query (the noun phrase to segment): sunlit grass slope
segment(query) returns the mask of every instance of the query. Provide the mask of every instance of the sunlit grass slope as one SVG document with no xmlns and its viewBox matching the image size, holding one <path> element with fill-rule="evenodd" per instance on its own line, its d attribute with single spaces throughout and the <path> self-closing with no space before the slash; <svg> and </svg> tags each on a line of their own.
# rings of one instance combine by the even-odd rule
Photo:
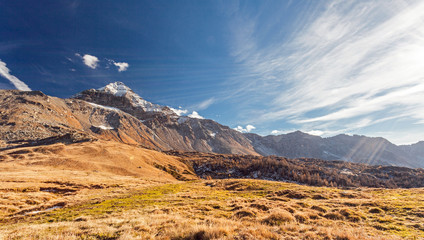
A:
<svg viewBox="0 0 424 240">
<path fill-rule="evenodd" d="M 122 188 L 121 192 L 105 191 L 94 199 L 48 211 L 16 217 L 5 218 L 0 228 L 0 232 L 5 239 L 33 238 L 38 239 L 420 239 L 424 237 L 424 190 L 420 189 L 399 190 L 367 189 L 347 190 L 322 187 L 311 187 L 288 183 L 282 183 L 259 180 L 230 180 L 220 180 L 177 182 L 146 185 L 142 183 L 135 183 L 131 189 Z"/>
</svg>

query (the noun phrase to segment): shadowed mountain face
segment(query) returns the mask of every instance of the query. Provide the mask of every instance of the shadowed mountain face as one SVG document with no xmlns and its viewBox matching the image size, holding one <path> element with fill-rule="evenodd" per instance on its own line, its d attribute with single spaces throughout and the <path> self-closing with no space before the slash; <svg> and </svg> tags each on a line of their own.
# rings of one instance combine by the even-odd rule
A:
<svg viewBox="0 0 424 240">
<path fill-rule="evenodd" d="M 424 167 L 424 155 L 423 144 L 418 143 L 413 145 L 403 146 L 397 146 L 382 138 L 374 138 L 356 135 L 350 136 L 342 134 L 333 137 L 325 138 L 314 136 L 298 131 L 292 133 L 275 136 L 268 136 L 264 137 L 254 134 L 245 134 L 251 140 L 255 150 L 262 155 L 272 155 L 283 156 L 291 158 L 297 158 L 301 157 L 316 158 L 327 160 L 341 160 L 359 163 L 365 163 L 373 165 L 390 165 L 412 167 Z"/>
<path fill-rule="evenodd" d="M 248 133 L 244 134 L 222 125 L 212 120 L 180 116 L 171 108 L 154 104 L 143 99 L 122 83 L 116 82 L 99 89 L 90 89 L 77 94 L 71 99 L 62 99 L 48 96 L 39 91 L 25 92 L 14 90 L 0 90 L 0 148 L 9 148 L 25 144 L 34 144 L 52 141 L 57 138 L 71 142 L 77 142 L 97 138 L 138 145 L 159 150 L 177 150 L 235 154 L 266 155 L 274 155 L 292 158 L 307 157 L 328 160 L 340 160 L 377 165 L 391 165 L 411 167 L 424 167 L 424 142 L 406 146 L 397 146 L 382 138 L 373 138 L 362 136 L 339 135 L 334 137 L 326 138 L 311 135 L 298 131 L 292 133 L 275 136 L 271 135 L 263 137 L 256 134 Z"/>
</svg>

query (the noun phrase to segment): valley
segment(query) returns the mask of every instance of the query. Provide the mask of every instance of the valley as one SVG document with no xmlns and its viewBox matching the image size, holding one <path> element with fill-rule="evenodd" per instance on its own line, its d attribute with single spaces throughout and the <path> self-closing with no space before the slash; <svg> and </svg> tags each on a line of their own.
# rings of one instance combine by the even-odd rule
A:
<svg viewBox="0 0 424 240">
<path fill-rule="evenodd" d="M 299 132 L 284 135 L 263 137 L 251 134 L 244 134 L 211 120 L 178 115 L 170 108 L 147 102 L 121 83 L 114 83 L 98 90 L 88 90 L 70 99 L 62 99 L 48 96 L 38 91 L 27 92 L 12 90 L 1 90 L 0 135 L 0 239 L 226 239 L 424 239 L 424 173 L 422 168 L 405 168 L 421 163 L 409 160 L 407 156 L 392 154 L 398 149 L 421 158 L 419 144 L 408 146 L 396 146 L 382 139 L 353 136 L 336 136 L 337 142 Z M 348 155 L 350 159 L 320 159 L 314 155 L 326 152 L 352 153 L 355 148 L 358 153 Z M 278 142 L 280 149 L 287 149 L 275 155 L 265 153 L 265 149 L 276 148 Z M 370 153 L 374 159 L 366 160 Z M 299 151 L 305 154 L 297 158 Z M 365 161 L 357 161 L 355 155 Z"/>
<path fill-rule="evenodd" d="M 5 239 L 107 239 L 298 239 L 419 239 L 424 237 L 423 214 L 424 208 L 423 189 L 362 189 L 348 190 L 324 187 L 312 187 L 290 183 L 274 182 L 259 180 L 194 180 L 183 182 L 172 180 L 144 179 L 96 173 L 89 174 L 73 171 L 61 171 L 60 180 L 55 182 L 41 172 L 29 174 L 26 178 L 2 179 L 2 212 L 0 234 Z M 4 207 L 7 203 L 14 206 L 5 215 Z M 20 175 L 25 172 L 15 171 Z M 42 203 L 42 207 L 34 207 Z"/>
</svg>

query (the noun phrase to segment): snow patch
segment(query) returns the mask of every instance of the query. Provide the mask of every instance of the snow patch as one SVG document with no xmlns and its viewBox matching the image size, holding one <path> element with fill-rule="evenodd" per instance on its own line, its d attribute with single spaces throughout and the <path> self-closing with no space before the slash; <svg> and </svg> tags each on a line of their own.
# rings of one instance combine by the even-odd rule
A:
<svg viewBox="0 0 424 240">
<path fill-rule="evenodd" d="M 351 171 L 348 169 L 344 169 L 339 173 L 341 174 L 350 175 L 354 176 L 355 174 Z"/>
<path fill-rule="evenodd" d="M 185 116 L 181 116 L 183 117 L 178 118 L 178 123 L 181 124 L 187 121 L 188 119 L 189 118 Z"/>
<path fill-rule="evenodd" d="M 101 105 L 89 102 L 88 103 L 94 107 L 99 108 L 101 108 L 113 111 L 122 111 L 119 109 L 114 107 L 106 106 Z"/>
<path fill-rule="evenodd" d="M 131 93 L 131 97 L 130 99 L 133 105 L 137 107 L 141 107 L 144 111 L 149 112 L 161 112 L 163 111 L 163 107 L 159 105 L 155 104 L 152 103 L 145 100 L 136 94 L 135 93 Z"/>
<path fill-rule="evenodd" d="M 110 130 L 115 129 L 113 127 L 102 125 L 98 126 L 94 126 L 96 127 L 104 130 Z"/>
<path fill-rule="evenodd" d="M 213 138 L 215 138 L 216 134 L 217 133 L 210 133 L 209 135 Z"/>
<path fill-rule="evenodd" d="M 101 108 L 113 111 L 121 111 L 120 109 L 108 106 L 105 106 L 89 102 L 88 103 L 94 107 L 99 108 Z"/>
</svg>

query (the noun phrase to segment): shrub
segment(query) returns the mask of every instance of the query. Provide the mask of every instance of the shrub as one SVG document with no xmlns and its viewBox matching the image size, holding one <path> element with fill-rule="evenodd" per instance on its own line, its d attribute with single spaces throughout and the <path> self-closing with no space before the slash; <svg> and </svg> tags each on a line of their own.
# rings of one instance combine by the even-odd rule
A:
<svg viewBox="0 0 424 240">
<path fill-rule="evenodd" d="M 300 223 L 304 223 L 308 221 L 309 218 L 307 216 L 303 214 L 295 214 L 294 216 L 296 220 Z"/>
<path fill-rule="evenodd" d="M 381 213 L 384 211 L 380 208 L 376 207 L 375 208 L 371 208 L 369 211 L 369 213 Z"/>
<path fill-rule="evenodd" d="M 320 206 L 315 205 L 311 207 L 311 209 L 324 213 L 328 212 L 327 211 L 327 209 L 325 207 L 321 206 Z"/>
<path fill-rule="evenodd" d="M 264 223 L 268 225 L 274 226 L 281 225 L 282 223 L 295 221 L 295 219 L 292 214 L 286 211 L 282 210 L 282 211 L 277 212 L 270 215 L 262 221 Z"/>
<path fill-rule="evenodd" d="M 269 207 L 263 204 L 258 203 L 254 203 L 250 205 L 251 207 L 264 211 L 268 211 L 269 209 Z"/>
<path fill-rule="evenodd" d="M 343 219 L 343 215 L 341 215 L 341 214 L 337 212 L 332 212 L 334 213 L 328 213 L 324 215 L 325 218 L 333 220 L 341 220 Z"/>
<path fill-rule="evenodd" d="M 256 215 L 257 214 L 252 211 L 248 210 L 241 210 L 237 212 L 233 215 L 238 218 L 251 217 L 255 217 Z"/>
<path fill-rule="evenodd" d="M 220 239 L 228 234 L 226 232 L 221 230 L 216 230 L 210 229 L 208 230 L 200 230 L 196 232 L 190 233 L 186 236 L 182 238 L 183 240 L 201 240 Z M 175 238 L 171 238 L 174 240 L 181 239 L 181 238 L 177 237 Z"/>
</svg>

